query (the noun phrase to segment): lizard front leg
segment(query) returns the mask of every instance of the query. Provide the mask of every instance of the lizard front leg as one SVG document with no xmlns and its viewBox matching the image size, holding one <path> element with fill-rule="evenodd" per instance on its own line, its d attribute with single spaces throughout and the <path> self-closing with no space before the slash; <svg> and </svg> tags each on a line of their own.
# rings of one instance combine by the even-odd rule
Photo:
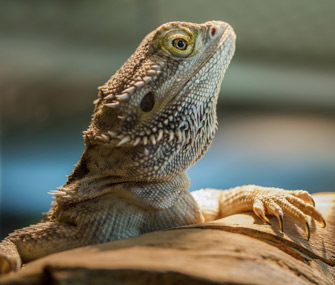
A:
<svg viewBox="0 0 335 285">
<path fill-rule="evenodd" d="M 77 247 L 84 245 L 82 239 L 78 236 L 76 227 L 67 223 L 51 222 L 47 221 L 18 230 L 9 235 L 9 236 L 0 243 L 0 275 L 9 272 L 18 270 L 22 264 L 41 257 L 57 252 Z"/>
<path fill-rule="evenodd" d="M 325 221 L 320 213 L 314 208 L 315 204 L 313 199 L 307 191 L 299 190 L 286 190 L 278 188 L 268 187 L 264 187 L 253 185 L 246 185 L 226 190 L 206 189 L 191 192 L 197 202 L 203 214 L 205 221 L 210 221 L 246 211 L 253 211 L 264 223 L 270 223 L 265 214 L 275 215 L 279 222 L 281 231 L 283 231 L 283 218 L 284 214 L 288 214 L 305 226 L 307 241 L 310 237 L 310 229 L 307 217 L 308 215 L 320 223 L 322 227 L 326 226 Z"/>
</svg>

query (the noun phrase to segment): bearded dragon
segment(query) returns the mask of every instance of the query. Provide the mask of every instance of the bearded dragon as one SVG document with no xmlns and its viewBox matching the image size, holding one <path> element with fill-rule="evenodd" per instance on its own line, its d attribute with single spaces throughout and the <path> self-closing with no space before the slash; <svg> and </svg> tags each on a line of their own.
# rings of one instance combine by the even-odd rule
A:
<svg viewBox="0 0 335 285">
<path fill-rule="evenodd" d="M 290 191 L 276 188 L 247 185 L 226 190 L 206 189 L 188 192 L 189 180 L 185 171 L 203 156 L 212 142 L 217 126 L 216 106 L 222 80 L 235 50 L 235 33 L 229 24 L 219 21 L 212 21 L 201 24 L 171 22 L 161 26 L 146 36 L 134 53 L 122 66 L 99 90 L 92 119 L 88 130 L 84 132 L 85 149 L 80 160 L 64 185 L 52 193 L 54 200 L 52 207 L 40 223 L 15 231 L 0 243 L 0 272 L 4 273 L 17 270 L 22 264 L 47 255 L 73 248 L 132 237 L 148 232 L 208 221 L 245 211 L 252 211 L 264 222 L 269 223 L 266 213 L 277 216 L 282 230 L 284 213 L 292 216 L 306 227 L 307 240 L 310 234 L 307 216 L 311 216 L 324 227 L 326 222 L 316 209 L 312 198 L 305 190 Z"/>
</svg>

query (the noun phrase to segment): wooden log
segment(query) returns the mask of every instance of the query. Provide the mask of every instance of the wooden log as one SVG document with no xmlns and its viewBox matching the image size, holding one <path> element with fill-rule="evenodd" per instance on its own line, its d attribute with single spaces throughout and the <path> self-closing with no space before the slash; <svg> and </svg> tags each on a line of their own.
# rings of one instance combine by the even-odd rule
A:
<svg viewBox="0 0 335 285">
<path fill-rule="evenodd" d="M 287 216 L 284 220 L 285 233 L 281 233 L 275 218 L 271 218 L 271 226 L 263 224 L 251 213 L 236 215 L 209 223 L 189 226 L 163 231 L 154 232 L 137 237 L 94 246 L 89 246 L 51 255 L 26 265 L 21 271 L 2 278 L 0 284 L 140 284 L 292 284 L 335 284 L 335 192 L 314 194 L 316 205 L 323 215 L 328 226 L 323 230 L 317 223 L 311 222 L 311 241 L 306 241 L 304 228 Z"/>
</svg>

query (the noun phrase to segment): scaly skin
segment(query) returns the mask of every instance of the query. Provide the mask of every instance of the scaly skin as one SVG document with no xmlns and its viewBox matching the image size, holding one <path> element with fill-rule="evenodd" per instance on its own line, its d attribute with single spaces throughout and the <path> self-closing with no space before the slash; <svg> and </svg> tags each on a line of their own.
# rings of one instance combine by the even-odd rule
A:
<svg viewBox="0 0 335 285">
<path fill-rule="evenodd" d="M 306 191 L 293 191 L 249 185 L 223 191 L 210 189 L 188 193 L 189 181 L 185 171 L 204 155 L 212 141 L 217 127 L 216 104 L 221 82 L 235 50 L 235 35 L 232 28 L 224 22 L 212 21 L 200 25 L 191 23 L 175 22 L 165 24 L 146 36 L 135 52 L 113 76 L 100 88 L 91 124 L 84 134 L 85 148 L 83 155 L 64 186 L 53 192 L 55 200 L 44 220 L 38 224 L 15 231 L 0 243 L 0 273 L 14 271 L 24 263 L 49 254 L 81 246 L 106 242 L 139 235 L 147 232 L 207 221 L 244 211 L 253 210 L 264 222 L 268 222 L 265 213 L 276 215 L 281 223 L 284 212 L 295 217 L 298 221 L 305 224 L 309 238 L 309 231 L 306 214 L 325 225 L 322 215 L 314 209 L 311 196 Z"/>
</svg>

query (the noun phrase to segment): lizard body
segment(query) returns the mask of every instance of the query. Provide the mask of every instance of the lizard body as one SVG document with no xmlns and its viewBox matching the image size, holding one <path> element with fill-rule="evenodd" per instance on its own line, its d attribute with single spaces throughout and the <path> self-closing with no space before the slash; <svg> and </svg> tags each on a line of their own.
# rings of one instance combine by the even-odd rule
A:
<svg viewBox="0 0 335 285">
<path fill-rule="evenodd" d="M 53 193 L 55 200 L 44 220 L 37 224 L 16 231 L 0 242 L 0 274 L 15 270 L 22 264 L 49 254 L 72 248 L 126 238 L 153 231 L 212 220 L 243 211 L 253 210 L 264 222 L 268 222 L 265 213 L 277 215 L 282 227 L 283 212 L 290 214 L 306 226 L 306 233 L 309 238 L 309 230 L 306 214 L 311 216 L 325 226 L 322 216 L 312 205 L 314 201 L 306 191 L 293 191 L 249 185 L 226 190 L 206 189 L 188 193 L 189 181 L 185 171 L 205 154 L 213 139 L 217 126 L 216 107 L 220 86 L 235 49 L 235 33 L 229 24 L 218 21 L 212 21 L 201 24 L 174 22 L 164 24 L 146 36 L 132 56 L 123 65 L 99 90 L 91 123 L 84 135 L 85 149 L 81 158 L 65 184 Z"/>
</svg>

